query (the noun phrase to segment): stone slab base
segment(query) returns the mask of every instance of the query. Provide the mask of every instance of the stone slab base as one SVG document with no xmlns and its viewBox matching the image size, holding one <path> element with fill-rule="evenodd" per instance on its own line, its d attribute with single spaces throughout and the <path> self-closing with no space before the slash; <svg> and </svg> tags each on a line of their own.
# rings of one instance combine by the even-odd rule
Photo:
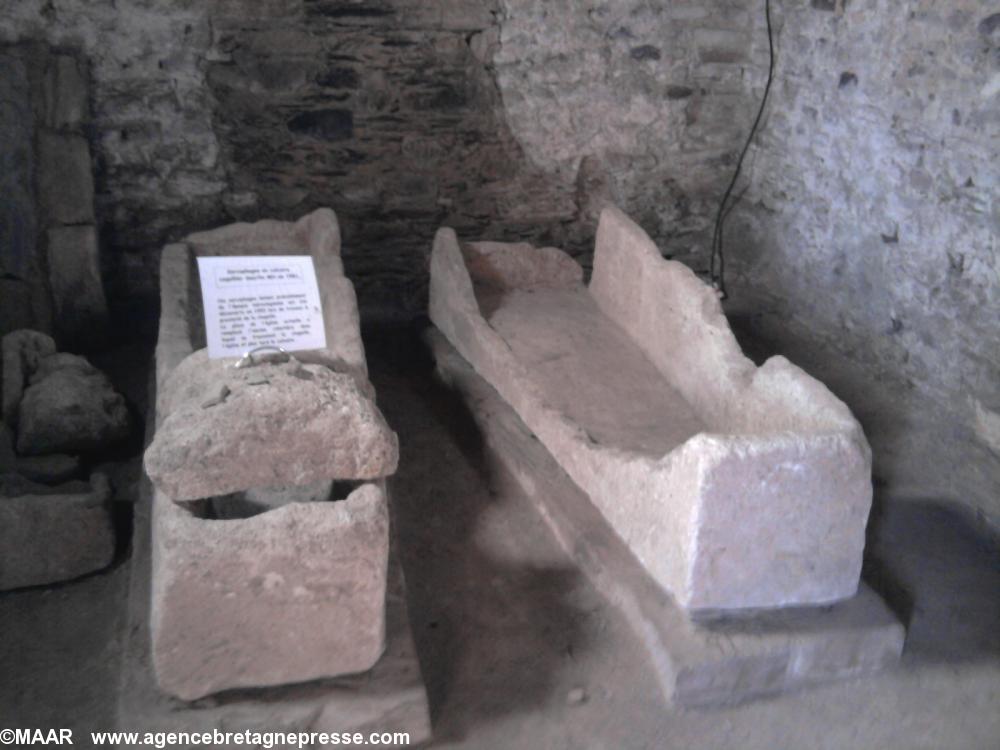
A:
<svg viewBox="0 0 1000 750">
<path fill-rule="evenodd" d="M 681 607 L 653 580 L 585 494 L 569 477 L 495 390 L 479 376 L 435 328 L 426 335 L 441 378 L 461 395 L 482 432 L 485 451 L 496 477 L 530 499 L 570 555 L 601 592 L 623 612 L 647 650 L 666 698 L 681 706 L 709 706 L 736 703 L 761 696 L 794 690 L 806 685 L 878 672 L 899 661 L 905 630 L 881 599 L 863 583 L 855 597 L 834 605 L 774 610 L 732 618 L 691 620 Z"/>
<path fill-rule="evenodd" d="M 124 650 L 118 707 L 118 729 L 123 731 L 162 732 L 246 731 L 351 733 L 408 732 L 410 748 L 429 740 L 431 732 L 427 698 L 411 633 L 405 597 L 405 582 L 397 557 L 390 551 L 387 587 L 386 618 L 386 651 L 376 665 L 366 673 L 279 687 L 233 690 L 188 703 L 173 698 L 158 690 L 152 666 L 149 624 L 150 580 L 150 516 L 152 488 L 145 478 L 143 495 L 135 510 L 135 530 L 128 611 L 127 643 Z"/>
</svg>

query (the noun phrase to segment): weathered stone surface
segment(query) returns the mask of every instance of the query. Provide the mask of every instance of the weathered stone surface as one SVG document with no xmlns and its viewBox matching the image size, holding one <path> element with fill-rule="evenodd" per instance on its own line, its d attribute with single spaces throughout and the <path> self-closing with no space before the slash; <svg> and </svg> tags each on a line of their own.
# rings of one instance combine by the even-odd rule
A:
<svg viewBox="0 0 1000 750">
<path fill-rule="evenodd" d="M 758 336 L 784 351 L 797 352 L 838 375 L 838 392 L 856 411 L 874 415 L 866 421 L 878 475 L 892 495 L 949 498 L 962 501 L 1000 528 L 1000 454 L 974 432 L 977 408 L 1000 409 L 1000 378 L 997 374 L 1000 328 L 987 310 L 1000 310 L 1000 278 L 996 269 L 1000 181 L 992 165 L 1000 159 L 997 131 L 997 36 L 983 36 L 982 25 L 997 9 L 995 4 L 964 0 L 914 7 L 912 14 L 898 13 L 899 7 L 834 1 L 789 5 L 783 15 L 783 46 L 768 109 L 771 115 L 748 155 L 747 192 L 727 223 L 727 267 L 731 297 Z M 856 383 L 841 374 L 844 365 L 860 369 Z M 819 5 L 836 7 L 837 15 L 815 11 Z M 932 48 L 935 52 L 932 66 L 922 58 Z"/>
<path fill-rule="evenodd" d="M 38 366 L 41 359 L 56 352 L 55 342 L 50 336 L 36 331 L 23 329 L 9 333 L 3 337 L 2 344 L 3 370 L 3 390 L 2 415 L 5 422 L 13 428 L 17 423 L 19 405 L 29 377 Z"/>
<path fill-rule="evenodd" d="M 219 159 L 220 141 L 213 131 L 210 99 L 202 68 L 213 41 L 208 19 L 208 6 L 181 5 L 145 5 L 124 9 L 88 0 L 74 0 L 41 17 L 37 8 L 19 3 L 8 7 L 0 42 L 14 42 L 25 39 L 46 39 L 60 46 L 33 71 L 38 88 L 33 93 L 40 123 L 64 132 L 81 127 L 70 123 L 82 109 L 83 123 L 102 174 L 102 189 L 97 196 L 102 222 L 120 247 L 160 247 L 167 236 L 225 219 L 217 195 L 226 188 L 224 166 Z M 121 259 L 128 289 L 155 293 L 155 267 L 152 254 L 125 253 Z M 78 88 L 74 73 L 81 73 L 89 103 L 73 97 Z M 71 65 L 65 57 L 76 57 L 76 71 Z M 58 99 L 55 111 L 46 103 Z"/>
<path fill-rule="evenodd" d="M 499 296 L 479 297 L 465 257 L 451 229 L 440 230 L 432 256 L 431 319 L 479 372 L 497 389 L 592 500 L 656 580 L 686 608 L 696 610 L 776 607 L 831 602 L 852 596 L 857 588 L 871 493 L 869 448 L 851 412 L 819 383 L 782 358 L 773 358 L 759 369 L 739 351 L 714 293 L 681 264 L 663 260 L 648 237 L 619 210 L 605 209 L 598 234 L 594 272 L 589 291 L 580 284 L 554 289 L 513 290 Z"/>
<path fill-rule="evenodd" d="M 91 225 L 49 228 L 47 235 L 48 242 L 47 251 L 49 279 L 55 308 L 55 322 L 60 335 L 76 342 L 78 346 L 98 340 L 108 326 L 108 312 L 100 270 L 99 250 L 96 227 Z"/>
<path fill-rule="evenodd" d="M 324 479 L 374 479 L 394 474 L 398 460 L 398 441 L 373 402 L 361 391 L 353 375 L 335 372 L 321 365 L 305 365 L 295 360 L 282 364 L 263 364 L 241 369 L 232 368 L 232 360 L 210 360 L 202 349 L 183 361 L 169 377 L 162 402 L 165 416 L 145 456 L 146 471 L 157 486 L 174 500 L 192 500 L 258 487 L 308 484 Z M 223 386 L 229 391 L 220 401 L 217 397 Z"/>
<path fill-rule="evenodd" d="M 889 667 L 899 659 L 905 638 L 902 625 L 873 591 L 863 584 L 855 597 L 830 606 L 772 611 L 726 619 L 694 621 L 651 577 L 582 490 L 568 476 L 502 398 L 433 328 L 427 338 L 443 381 L 460 392 L 483 437 L 484 453 L 492 480 L 503 490 L 512 485 L 533 503 L 568 554 L 608 600 L 619 607 L 645 649 L 666 698 L 682 706 L 705 706 L 737 703 L 763 695 L 791 691 L 808 684 L 872 673 Z"/>
<path fill-rule="evenodd" d="M 61 363 L 69 362 L 70 366 L 58 367 L 25 390 L 19 409 L 17 449 L 21 455 L 34 455 L 50 453 L 98 452 L 127 437 L 131 426 L 131 420 L 123 397 L 115 391 L 107 377 L 95 368 L 83 369 L 76 357 L 68 359 L 59 354 Z"/>
<path fill-rule="evenodd" d="M 49 485 L 63 483 L 75 478 L 80 474 L 81 464 L 79 457 L 62 454 L 51 454 L 39 456 L 23 456 L 16 459 L 14 470 L 20 475 L 32 481 Z"/>
<path fill-rule="evenodd" d="M 107 479 L 101 474 L 93 474 L 88 482 L 75 482 L 55 487 L 40 485 L 12 475 L 0 476 L 0 590 L 46 584 L 69 579 L 106 567 L 112 561 L 115 545 L 114 532 L 109 504 L 111 494 Z"/>
<path fill-rule="evenodd" d="M 383 653 L 385 628 L 385 598 L 389 521 L 384 491 L 378 486 L 366 483 L 341 502 L 295 503 L 243 520 L 218 521 L 199 519 L 157 490 L 154 499 L 153 600 L 151 624 L 154 668 L 160 688 L 187 701 L 230 688 L 287 684 L 368 670 Z"/>
<path fill-rule="evenodd" d="M 38 192 L 40 205 L 44 216 L 50 223 L 67 224 L 92 224 L 94 220 L 94 193 L 91 157 L 87 141 L 82 135 L 68 134 L 41 133 L 38 138 Z"/>
</svg>

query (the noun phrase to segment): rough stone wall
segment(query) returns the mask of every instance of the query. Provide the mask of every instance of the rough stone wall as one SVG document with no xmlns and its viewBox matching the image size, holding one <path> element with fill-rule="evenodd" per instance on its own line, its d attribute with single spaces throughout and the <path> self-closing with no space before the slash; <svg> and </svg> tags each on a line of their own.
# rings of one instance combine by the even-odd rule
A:
<svg viewBox="0 0 1000 750">
<path fill-rule="evenodd" d="M 363 2 L 304 0 L 300 2 L 232 2 L 212 13 L 213 59 L 206 69 L 209 89 L 217 102 L 216 123 L 233 192 L 226 196 L 228 209 L 236 216 L 296 216 L 320 204 L 334 207 L 342 223 L 345 265 L 366 311 L 422 311 L 426 302 L 427 264 L 433 233 L 446 223 L 466 237 L 525 238 L 583 248 L 574 222 L 577 209 L 570 194 L 553 188 L 553 179 L 528 163 L 499 114 L 499 99 L 487 64 L 496 23 L 494 3 L 481 0 L 367 0 Z"/>
<path fill-rule="evenodd" d="M 238 219 L 293 218 L 319 205 L 332 205 L 344 223 L 345 261 L 365 308 L 415 313 L 423 307 L 426 291 L 426 260 L 434 230 L 445 222 L 465 236 L 559 244 L 587 261 L 598 209 L 607 198 L 627 206 L 672 254 L 704 250 L 713 209 L 754 103 L 746 85 L 760 78 L 747 10 L 739 0 L 669 3 L 550 0 L 218 0 L 26 0 L 13 5 L 0 41 L 42 40 L 90 59 L 93 90 L 91 137 L 97 172 L 97 210 L 118 290 L 132 293 L 155 289 L 155 251 L 188 231 Z"/>
<path fill-rule="evenodd" d="M 94 114 L 91 133 L 98 176 L 97 210 L 120 292 L 154 291 L 157 249 L 189 231 L 239 219 L 294 218 L 322 204 L 334 207 L 344 224 L 345 263 L 366 309 L 416 313 L 424 306 L 430 242 L 438 225 L 448 222 L 465 235 L 550 242 L 581 250 L 587 246 L 572 193 L 555 187 L 555 180 L 526 160 L 504 121 L 491 69 L 497 10 L 494 0 L 220 0 L 209 3 L 180 0 L 25 0 L 11 5 L 0 34 L 0 41 L 40 40 L 82 53 L 92 64 Z"/>
<path fill-rule="evenodd" d="M 210 28 L 204 9 L 211 4 L 180 0 L 20 0 L 4 3 L 0 42 L 42 41 L 90 61 L 92 119 L 88 131 L 94 156 L 97 189 L 95 201 L 113 271 L 119 271 L 129 292 L 155 290 L 155 250 L 180 227 L 193 228 L 220 219 L 220 195 L 225 185 L 218 144 L 212 125 L 212 107 L 204 84 L 203 59 L 210 42 Z"/>
<path fill-rule="evenodd" d="M 865 368 L 904 412 L 910 448 L 899 461 L 882 461 L 884 476 L 913 495 L 948 496 L 968 501 L 996 524 L 1000 519 L 1000 297 L 998 170 L 1000 159 L 1000 6 L 979 0 L 851 1 L 774 2 L 779 55 L 778 73 L 764 129 L 749 157 L 749 190 L 731 222 L 727 258 L 733 272 L 729 286 L 743 308 L 754 307 L 760 327 L 807 329 L 814 347 L 834 351 Z"/>
<path fill-rule="evenodd" d="M 609 199 L 627 209 L 668 253 L 703 267 L 714 214 L 753 115 L 754 88 L 762 83 L 762 49 L 755 46 L 754 5 L 744 0 L 650 2 L 646 0 L 504 0 L 495 68 L 508 123 L 532 161 L 559 177 L 561 187 L 573 193 L 592 232 L 601 204 Z"/>
</svg>

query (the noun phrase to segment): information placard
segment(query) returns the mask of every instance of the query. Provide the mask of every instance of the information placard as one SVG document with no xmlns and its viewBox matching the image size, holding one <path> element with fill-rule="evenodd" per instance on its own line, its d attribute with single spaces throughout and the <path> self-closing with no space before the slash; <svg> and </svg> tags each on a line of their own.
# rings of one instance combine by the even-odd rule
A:
<svg viewBox="0 0 1000 750">
<path fill-rule="evenodd" d="M 326 340 L 320 297 L 312 258 L 308 256 L 220 256 L 198 258 L 209 358 L 241 356 L 255 348 L 263 346 L 277 346 L 289 351 L 325 348 Z"/>
</svg>

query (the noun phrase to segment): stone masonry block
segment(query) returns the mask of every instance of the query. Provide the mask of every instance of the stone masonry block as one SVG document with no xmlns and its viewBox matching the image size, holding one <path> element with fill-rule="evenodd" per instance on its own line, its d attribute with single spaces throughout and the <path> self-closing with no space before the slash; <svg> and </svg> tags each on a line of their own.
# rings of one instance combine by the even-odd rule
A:
<svg viewBox="0 0 1000 750">
<path fill-rule="evenodd" d="M 94 191 L 90 150 L 87 141 L 83 136 L 42 132 L 38 139 L 39 158 L 38 163 L 39 198 L 43 215 L 49 222 L 59 224 L 92 224 L 94 220 Z"/>
<path fill-rule="evenodd" d="M 108 322 L 108 311 L 100 269 L 100 256 L 96 228 L 92 225 L 54 227 L 47 232 L 48 241 L 47 252 L 50 284 L 55 307 L 56 327 L 62 336 L 72 341 L 90 340 L 106 329 Z"/>
<path fill-rule="evenodd" d="M 45 110 L 44 115 L 45 126 L 57 130 L 67 130 L 79 128 L 84 122 L 88 111 L 88 96 L 86 79 L 81 73 L 78 61 L 70 55 L 56 55 L 51 60 L 44 79 L 43 88 Z"/>
</svg>

